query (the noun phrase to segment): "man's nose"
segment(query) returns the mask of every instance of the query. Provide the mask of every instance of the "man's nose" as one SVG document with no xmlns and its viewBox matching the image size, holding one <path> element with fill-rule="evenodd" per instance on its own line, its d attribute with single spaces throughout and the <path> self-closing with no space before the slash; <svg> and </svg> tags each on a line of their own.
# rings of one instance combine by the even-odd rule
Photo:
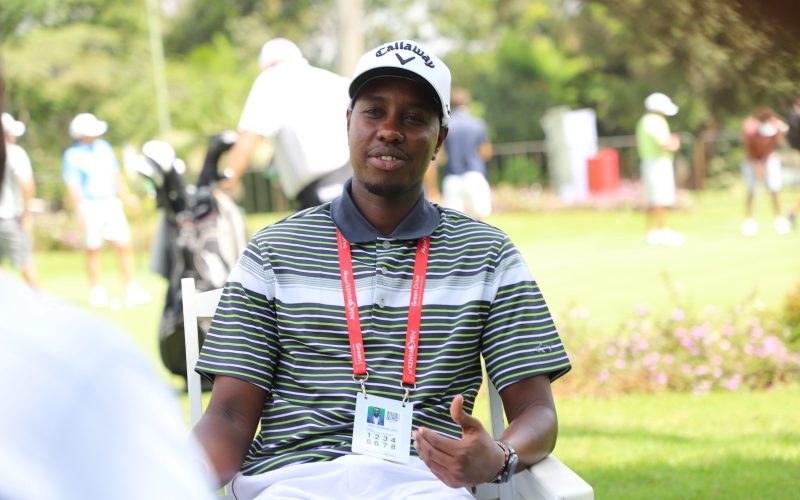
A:
<svg viewBox="0 0 800 500">
<path fill-rule="evenodd" d="M 379 139 L 388 142 L 401 142 L 404 138 L 401 121 L 400 119 L 389 116 L 381 122 L 378 134 Z"/>
</svg>

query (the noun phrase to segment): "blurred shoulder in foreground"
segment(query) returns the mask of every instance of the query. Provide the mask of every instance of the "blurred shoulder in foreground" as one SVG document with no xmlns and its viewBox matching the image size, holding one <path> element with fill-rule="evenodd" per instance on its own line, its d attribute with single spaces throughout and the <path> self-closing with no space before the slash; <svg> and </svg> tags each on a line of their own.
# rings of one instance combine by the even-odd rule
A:
<svg viewBox="0 0 800 500">
<path fill-rule="evenodd" d="M 137 499 L 146 498 L 177 498 L 210 499 L 213 495 L 199 458 L 202 452 L 189 437 L 173 396 L 142 353 L 126 336 L 107 324 L 71 306 L 35 292 L 21 282 L 7 275 L 0 275 L 0 378 L 4 381 L 3 410 L 0 414 L 0 492 L 0 498 L 48 499 L 95 498 Z"/>
</svg>

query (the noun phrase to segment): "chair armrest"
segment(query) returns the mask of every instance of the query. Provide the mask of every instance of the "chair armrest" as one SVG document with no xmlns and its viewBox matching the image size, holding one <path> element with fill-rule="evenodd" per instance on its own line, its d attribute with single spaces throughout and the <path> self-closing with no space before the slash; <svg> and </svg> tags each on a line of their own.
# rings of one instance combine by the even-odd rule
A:
<svg viewBox="0 0 800 500">
<path fill-rule="evenodd" d="M 524 471 L 515 474 L 513 482 L 515 493 L 521 498 L 538 498 L 550 500 L 593 500 L 594 496 L 592 487 L 584 480 L 552 454 Z"/>
</svg>

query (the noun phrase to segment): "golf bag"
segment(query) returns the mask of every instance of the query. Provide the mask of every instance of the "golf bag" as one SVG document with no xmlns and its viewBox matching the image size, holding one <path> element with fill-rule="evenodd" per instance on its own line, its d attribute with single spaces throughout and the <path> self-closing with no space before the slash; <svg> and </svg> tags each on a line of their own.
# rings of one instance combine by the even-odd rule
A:
<svg viewBox="0 0 800 500">
<path fill-rule="evenodd" d="M 223 133 L 210 137 L 202 171 L 197 184 L 188 186 L 184 179 L 185 166 L 168 143 L 161 141 L 151 141 L 142 146 L 143 157 L 138 167 L 139 172 L 152 181 L 155 187 L 157 203 L 162 213 L 151 251 L 151 270 L 169 280 L 159 330 L 160 356 L 166 368 L 174 374 L 187 377 L 183 322 L 181 278 L 195 278 L 196 289 L 202 291 L 223 287 L 229 273 L 248 241 L 241 210 L 228 196 L 213 187 L 221 177 L 218 172 L 218 160 L 235 142 L 235 133 Z M 198 322 L 200 346 L 204 340 L 210 321 L 202 318 Z"/>
</svg>

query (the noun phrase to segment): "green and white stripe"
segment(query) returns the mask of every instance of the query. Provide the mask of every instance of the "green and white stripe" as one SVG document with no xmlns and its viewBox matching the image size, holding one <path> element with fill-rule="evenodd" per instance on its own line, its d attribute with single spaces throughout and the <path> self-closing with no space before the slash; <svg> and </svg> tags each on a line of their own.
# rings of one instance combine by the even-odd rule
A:
<svg viewBox="0 0 800 500">
<path fill-rule="evenodd" d="M 200 356 L 198 371 L 207 376 L 227 375 L 251 382 L 270 393 L 262 414 L 260 430 L 250 449 L 242 469 L 245 474 L 256 474 L 294 463 L 327 460 L 349 453 L 356 394 L 360 388 L 353 378 L 337 255 L 335 227 L 328 204 L 293 215 L 259 232 L 250 242 L 230 277 Z M 424 425 L 453 437 L 460 437 L 460 428 L 450 419 L 449 406 L 455 395 L 464 394 L 466 411 L 471 411 L 481 382 L 481 355 L 491 378 L 499 389 L 531 376 L 548 374 L 553 380 L 571 368 L 543 296 L 519 252 L 502 231 L 451 210 L 440 208 L 439 224 L 432 235 L 422 314 L 416 389 L 410 396 L 415 405 L 414 428 Z M 401 374 L 411 280 L 415 255 L 416 241 L 383 238 L 363 244 L 352 244 L 353 265 L 369 375 L 367 393 L 402 399 Z"/>
</svg>

